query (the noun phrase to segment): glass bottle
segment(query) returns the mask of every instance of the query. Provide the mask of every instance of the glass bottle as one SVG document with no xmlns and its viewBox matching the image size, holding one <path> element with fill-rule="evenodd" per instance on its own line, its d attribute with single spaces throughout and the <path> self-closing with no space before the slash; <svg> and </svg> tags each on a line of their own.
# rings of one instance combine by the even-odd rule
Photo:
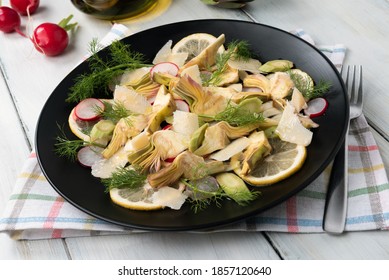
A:
<svg viewBox="0 0 389 280">
<path fill-rule="evenodd" d="M 109 20 L 116 20 L 130 18 L 146 12 L 154 8 L 158 0 L 70 0 L 76 8 L 85 13 L 100 19 Z"/>
</svg>

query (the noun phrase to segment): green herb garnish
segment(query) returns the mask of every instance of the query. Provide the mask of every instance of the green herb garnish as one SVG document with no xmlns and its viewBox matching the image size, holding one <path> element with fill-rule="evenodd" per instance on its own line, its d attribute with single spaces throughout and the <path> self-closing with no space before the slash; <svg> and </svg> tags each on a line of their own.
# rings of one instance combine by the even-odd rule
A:
<svg viewBox="0 0 389 280">
<path fill-rule="evenodd" d="M 224 121 L 231 125 L 231 126 L 237 126 L 235 127 L 257 124 L 264 120 L 262 114 L 255 112 L 249 110 L 244 106 L 233 104 L 230 100 L 225 109 L 214 116 L 202 115 L 198 116 L 217 121 Z"/>
<path fill-rule="evenodd" d="M 109 102 L 105 101 L 103 101 L 104 105 L 104 109 L 98 106 L 97 105 L 95 109 L 97 114 L 99 114 L 102 118 L 110 120 L 115 123 L 117 123 L 120 119 L 125 118 L 133 114 L 131 111 L 127 110 L 123 103 L 119 102 L 114 102 L 113 104 Z"/>
<path fill-rule="evenodd" d="M 221 201 L 224 197 L 228 197 L 227 196 L 220 188 L 216 191 L 209 191 L 201 190 L 193 181 L 189 181 L 184 179 L 179 180 L 190 189 L 193 193 L 193 198 L 189 198 L 188 200 L 191 204 L 191 207 L 195 214 L 196 213 L 197 213 L 204 210 L 209 206 L 214 203 L 217 207 L 221 207 Z"/>
<path fill-rule="evenodd" d="M 69 140 L 64 131 L 63 127 L 61 127 L 57 124 L 58 127 L 60 131 L 59 135 L 56 138 L 56 142 L 54 145 L 54 150 L 57 155 L 61 157 L 64 157 L 68 159 L 73 162 L 75 162 L 77 158 L 77 153 L 79 149 L 85 146 L 89 145 L 91 144 L 81 139 L 73 140 Z"/>
<path fill-rule="evenodd" d="M 120 168 L 115 172 L 114 172 L 110 178 L 106 178 L 101 180 L 104 186 L 105 184 L 106 188 L 106 192 L 108 192 L 112 189 L 117 188 L 121 189 L 125 188 L 136 189 L 142 187 L 145 183 L 145 181 L 147 177 L 146 175 L 134 169 L 128 168 Z"/>
<path fill-rule="evenodd" d="M 220 82 L 221 76 L 227 69 L 228 65 L 228 60 L 233 59 L 246 61 L 253 56 L 251 51 L 249 48 L 249 44 L 245 41 L 233 41 L 228 44 L 226 51 L 218 55 L 216 59 L 216 69 L 204 83 L 206 85 L 216 85 Z"/>
<path fill-rule="evenodd" d="M 311 99 L 323 96 L 326 92 L 328 92 L 331 87 L 330 83 L 326 81 L 320 81 L 315 85 L 310 77 L 305 74 L 302 74 L 298 72 L 293 72 L 292 70 L 288 70 L 287 72 L 292 80 L 295 86 L 302 94 L 305 98 L 310 99 Z"/>
<path fill-rule="evenodd" d="M 215 121 L 225 121 L 231 125 L 234 126 L 243 126 L 252 124 L 256 124 L 262 122 L 264 119 L 262 115 L 262 114 L 257 113 L 248 111 L 247 109 L 242 107 L 238 105 L 234 105 L 230 103 L 228 103 L 227 107 L 221 112 L 215 115 L 214 118 Z"/>
<path fill-rule="evenodd" d="M 126 71 L 139 68 L 147 65 L 145 63 L 143 54 L 137 52 L 131 51 L 129 46 L 120 41 L 114 41 L 109 47 L 109 55 L 105 60 L 98 55 L 98 52 L 102 47 L 98 44 L 95 38 L 90 44 L 90 50 L 91 56 L 86 60 L 89 64 L 90 72 L 79 75 L 75 80 L 75 84 L 70 88 L 70 92 L 66 101 L 69 102 L 78 102 L 84 99 L 94 96 L 97 91 L 102 91 L 108 95 L 109 91 L 108 85 L 114 82 L 114 80 Z"/>
</svg>

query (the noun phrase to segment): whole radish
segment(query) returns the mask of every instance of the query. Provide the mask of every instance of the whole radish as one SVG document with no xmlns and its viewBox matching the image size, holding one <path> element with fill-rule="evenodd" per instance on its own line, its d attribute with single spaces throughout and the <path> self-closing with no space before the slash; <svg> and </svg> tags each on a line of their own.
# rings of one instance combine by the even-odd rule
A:
<svg viewBox="0 0 389 280">
<path fill-rule="evenodd" d="M 21 20 L 19 15 L 16 11 L 11 8 L 5 6 L 1 6 L 3 7 L 0 7 L 0 29 L 2 32 L 9 33 L 15 31 L 20 32 L 20 30 Z"/>
<path fill-rule="evenodd" d="M 61 54 L 65 50 L 68 45 L 69 41 L 69 37 L 67 32 L 72 30 L 78 25 L 75 23 L 69 24 L 70 20 L 72 19 L 73 15 L 71 15 L 64 19 L 58 24 L 50 23 L 43 23 L 36 27 L 33 33 L 32 40 L 34 44 L 36 49 L 40 52 L 48 56 L 55 56 Z"/>
<path fill-rule="evenodd" d="M 30 15 L 34 13 L 37 9 L 40 3 L 40 0 L 10 0 L 10 4 L 12 8 L 20 14 L 23 15 Z"/>
</svg>

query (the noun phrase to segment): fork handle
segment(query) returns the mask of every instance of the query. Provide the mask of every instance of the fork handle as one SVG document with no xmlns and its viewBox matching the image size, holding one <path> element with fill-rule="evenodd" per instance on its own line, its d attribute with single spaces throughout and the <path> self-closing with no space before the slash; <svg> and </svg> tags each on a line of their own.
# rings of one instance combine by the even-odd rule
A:
<svg viewBox="0 0 389 280">
<path fill-rule="evenodd" d="M 343 233 L 345 227 L 347 210 L 348 177 L 348 130 L 341 148 L 337 154 L 334 160 L 332 169 L 331 174 L 329 187 L 326 200 L 325 212 L 323 222 L 323 228 L 327 233 L 338 234 Z"/>
</svg>

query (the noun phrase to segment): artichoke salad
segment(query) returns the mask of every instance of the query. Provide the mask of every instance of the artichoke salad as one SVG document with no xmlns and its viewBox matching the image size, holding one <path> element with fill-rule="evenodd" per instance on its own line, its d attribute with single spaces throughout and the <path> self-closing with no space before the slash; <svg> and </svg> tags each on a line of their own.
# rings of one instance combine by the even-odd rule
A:
<svg viewBox="0 0 389 280">
<path fill-rule="evenodd" d="M 283 180 L 300 169 L 306 157 L 306 148 L 311 142 L 313 133 L 310 129 L 319 126 L 304 112 L 308 101 L 328 91 L 329 85 L 323 82 L 315 83 L 308 74 L 294 67 L 293 62 L 286 60 L 275 60 L 262 63 L 251 53 L 248 43 L 243 41 L 233 41 L 226 45 L 224 33 L 217 38 L 206 33 L 209 44 L 190 56 L 185 48 L 176 48 L 203 34 L 194 34 L 184 38 L 173 47 L 171 39 L 158 52 L 151 65 L 145 64 L 141 54 L 133 52 L 119 41 L 111 45 L 111 62 L 103 61 L 98 57 L 96 44 L 91 45 L 93 54 L 89 60 L 93 72 L 77 79 L 67 101 L 78 102 L 69 116 L 69 127 L 80 140 L 70 140 L 64 135 L 58 136 L 55 150 L 61 156 L 67 156 L 91 168 L 93 176 L 101 178 L 113 202 L 127 208 L 138 210 L 152 210 L 164 208 L 180 209 L 184 202 L 191 202 L 196 212 L 212 203 L 220 204 L 223 198 L 231 199 L 243 206 L 255 200 L 261 192 L 247 186 L 264 186 Z M 106 99 L 93 98 L 93 92 L 104 86 L 109 94 Z"/>
</svg>

